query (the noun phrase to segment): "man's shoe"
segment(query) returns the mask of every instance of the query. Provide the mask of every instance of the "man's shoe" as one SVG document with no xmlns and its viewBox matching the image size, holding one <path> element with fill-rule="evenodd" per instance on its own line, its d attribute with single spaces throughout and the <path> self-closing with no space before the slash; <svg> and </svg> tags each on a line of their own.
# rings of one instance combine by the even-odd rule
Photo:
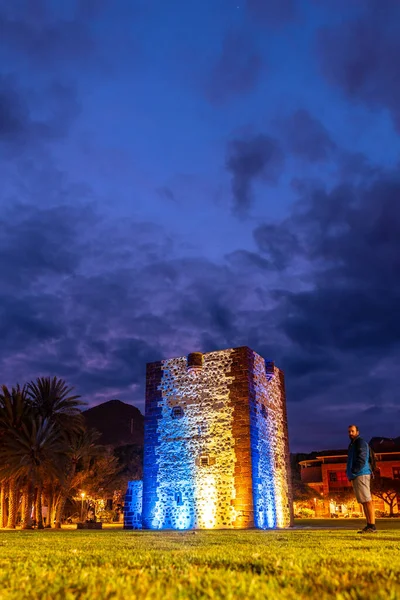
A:
<svg viewBox="0 0 400 600">
<path fill-rule="evenodd" d="M 362 529 L 363 530 L 358 531 L 358 533 L 363 534 L 377 533 L 377 531 L 376 527 L 368 526 L 367 524 L 367 526 Z"/>
</svg>

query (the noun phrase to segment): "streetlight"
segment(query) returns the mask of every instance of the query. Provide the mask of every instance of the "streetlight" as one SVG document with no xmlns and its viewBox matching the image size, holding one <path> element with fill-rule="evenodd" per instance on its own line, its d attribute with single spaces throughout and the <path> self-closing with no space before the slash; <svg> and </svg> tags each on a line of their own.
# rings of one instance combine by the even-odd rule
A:
<svg viewBox="0 0 400 600">
<path fill-rule="evenodd" d="M 85 496 L 85 492 L 81 492 L 81 522 L 83 522 L 83 504 Z"/>
</svg>

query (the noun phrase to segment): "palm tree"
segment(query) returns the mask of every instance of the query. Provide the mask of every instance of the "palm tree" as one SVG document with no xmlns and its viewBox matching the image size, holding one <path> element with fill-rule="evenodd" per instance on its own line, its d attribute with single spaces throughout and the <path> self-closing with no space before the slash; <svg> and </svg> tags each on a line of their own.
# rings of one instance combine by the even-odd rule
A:
<svg viewBox="0 0 400 600">
<path fill-rule="evenodd" d="M 46 472 L 46 477 L 44 478 L 43 483 L 42 494 L 44 499 L 47 506 L 47 513 L 46 528 L 51 528 L 55 521 L 55 517 L 57 504 L 57 501 L 60 495 L 61 486 L 60 479 L 57 474 L 56 476 L 49 476 Z M 59 472 L 63 472 L 66 463 L 63 457 L 60 457 Z"/>
<path fill-rule="evenodd" d="M 1 463 L 4 470 L 7 466 L 10 457 L 5 449 L 5 445 L 11 435 L 11 431 L 20 431 L 22 424 L 28 417 L 31 412 L 31 405 L 26 395 L 26 389 L 18 385 L 10 390 L 5 386 L 1 386 L 0 401 L 0 448 L 3 457 Z M 6 475 L 4 471 L 1 477 L 3 483 L 8 489 L 8 513 L 7 528 L 15 528 L 16 524 L 17 512 L 18 504 L 17 500 L 18 492 L 18 482 L 15 474 L 8 470 Z"/>
<path fill-rule="evenodd" d="M 29 528 L 31 524 L 31 514 L 35 488 L 37 487 L 37 520 L 42 528 L 41 505 L 42 484 L 45 474 L 55 474 L 57 469 L 57 458 L 62 453 L 63 448 L 58 431 L 54 424 L 38 415 L 30 414 L 28 419 L 22 422 L 19 428 L 12 427 L 4 438 L 2 447 L 0 449 L 0 476 L 13 478 L 18 481 L 25 482 L 25 494 L 24 511 L 22 517 L 22 528 Z"/>
<path fill-rule="evenodd" d="M 100 435 L 95 429 L 91 430 L 84 430 L 78 435 L 74 433 L 68 435 L 68 444 L 67 457 L 68 461 L 65 471 L 66 474 L 62 483 L 62 487 L 57 504 L 56 515 L 56 528 L 60 528 L 66 501 L 73 486 L 74 479 L 79 462 L 83 467 L 87 465 L 93 457 L 98 456 L 104 451 L 104 448 L 96 443 Z"/>
<path fill-rule="evenodd" d="M 19 495 L 19 491 L 16 479 L 12 477 L 8 479 L 8 515 L 6 528 L 11 529 L 15 529 L 16 525 L 18 508 Z"/>
<path fill-rule="evenodd" d="M 74 388 L 69 388 L 64 380 L 53 377 L 40 377 L 34 382 L 29 382 L 26 387 L 27 395 L 34 409 L 43 419 L 47 419 L 59 427 L 61 434 L 69 432 L 78 432 L 82 430 L 83 426 L 83 419 L 80 408 L 86 404 L 79 400 L 80 396 L 71 394 Z"/>
<path fill-rule="evenodd" d="M 31 410 L 31 405 L 26 393 L 26 389 L 25 386 L 21 388 L 18 383 L 17 386 L 12 388 L 11 391 L 5 385 L 1 386 L 0 399 L 0 441 L 10 427 L 19 428 L 24 419 Z"/>
<path fill-rule="evenodd" d="M 0 480 L 0 528 L 1 528 L 5 527 L 6 521 L 5 522 L 6 514 L 6 480 L 4 480 L 6 479 Z"/>
<path fill-rule="evenodd" d="M 85 404 L 79 400 L 80 396 L 72 394 L 72 388 L 68 387 L 65 381 L 56 377 L 41 377 L 27 384 L 27 394 L 36 412 L 55 426 L 59 433 L 61 443 L 65 443 L 65 451 L 67 453 L 69 438 L 80 434 L 84 427 L 84 420 L 79 408 Z M 53 476 L 47 472 L 45 479 L 40 482 L 45 485 L 47 500 L 48 513 L 46 526 L 50 527 L 54 520 L 57 500 L 54 490 L 58 490 L 58 499 L 62 494 L 62 481 L 65 477 Z M 43 488 L 37 490 L 36 511 L 40 513 L 37 517 L 39 527 L 41 527 L 41 500 Z M 67 470 L 67 457 L 59 455 L 58 471 L 62 473 Z"/>
</svg>

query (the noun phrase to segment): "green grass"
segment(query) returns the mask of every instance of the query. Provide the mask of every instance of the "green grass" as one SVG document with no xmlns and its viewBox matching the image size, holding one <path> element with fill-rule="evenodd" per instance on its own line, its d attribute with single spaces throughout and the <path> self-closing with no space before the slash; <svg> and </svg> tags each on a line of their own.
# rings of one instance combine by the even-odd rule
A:
<svg viewBox="0 0 400 600">
<path fill-rule="evenodd" d="M 383 529 L 374 536 L 358 536 L 355 530 L 335 530 L 251 531 L 152 532 L 128 532 L 120 530 L 86 531 L 69 530 L 0 532 L 0 599 L 59 600 L 81 599 L 94 600 L 138 598 L 168 600 L 193 599 L 286 599 L 389 600 L 400 599 L 400 530 Z M 358 520 L 356 527 L 364 524 Z"/>
<path fill-rule="evenodd" d="M 365 526 L 365 519 L 318 519 L 312 518 L 314 519 L 295 519 L 295 526 L 304 528 L 308 527 L 317 528 L 327 528 L 334 529 L 338 528 L 353 529 L 359 529 Z M 386 518 L 377 519 L 377 527 L 381 530 L 400 530 L 400 518 Z"/>
</svg>

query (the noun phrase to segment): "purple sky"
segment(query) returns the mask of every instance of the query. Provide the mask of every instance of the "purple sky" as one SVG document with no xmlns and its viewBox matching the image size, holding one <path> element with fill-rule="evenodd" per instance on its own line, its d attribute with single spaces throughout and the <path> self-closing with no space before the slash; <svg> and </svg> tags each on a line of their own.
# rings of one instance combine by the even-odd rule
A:
<svg viewBox="0 0 400 600">
<path fill-rule="evenodd" d="M 347 445 L 347 424 L 357 422 L 365 435 L 399 436 L 400 294 L 400 3 L 396 0 L 74 0 L 0 0 L 0 378 L 9 385 L 50 374 L 65 378 L 92 405 L 115 397 L 143 408 L 145 362 L 184 354 L 247 345 L 276 363 L 286 373 L 291 450 L 306 451 Z"/>
</svg>

